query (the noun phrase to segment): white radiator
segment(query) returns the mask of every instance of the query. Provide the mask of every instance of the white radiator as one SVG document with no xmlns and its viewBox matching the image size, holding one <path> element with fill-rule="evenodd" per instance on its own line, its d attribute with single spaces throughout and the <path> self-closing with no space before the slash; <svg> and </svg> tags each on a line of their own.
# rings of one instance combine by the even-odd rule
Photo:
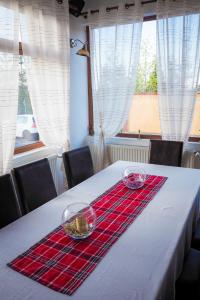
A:
<svg viewBox="0 0 200 300">
<path fill-rule="evenodd" d="M 64 192 L 67 188 L 65 172 L 64 170 L 62 158 L 58 158 L 57 155 L 53 155 L 48 157 L 49 162 L 52 174 L 56 188 L 58 195 Z"/>
<path fill-rule="evenodd" d="M 182 158 L 182 166 L 184 167 L 191 168 L 200 169 L 200 157 L 199 152 L 194 152 L 186 150 L 187 151 L 184 151 Z"/>
<path fill-rule="evenodd" d="M 125 160 L 129 161 L 138 162 L 148 163 L 149 159 L 149 147 L 141 146 L 127 145 L 123 145 L 109 144 L 108 146 L 108 150 L 110 163 L 114 163 L 118 160 Z M 183 152 L 182 161 L 182 167 L 200 169 L 200 151 L 199 153 L 198 151 L 196 156 L 196 152 L 186 150 Z"/>
<path fill-rule="evenodd" d="M 108 150 L 110 163 L 113 163 L 118 160 L 123 160 L 130 161 L 147 163 L 149 159 L 149 147 L 142 146 L 126 145 L 121 145 L 109 144 L 108 146 Z"/>
<path fill-rule="evenodd" d="M 57 191 L 58 191 L 58 179 L 57 164 L 57 156 L 55 155 L 50 156 L 48 157 L 49 163 L 51 170 L 54 181 Z"/>
<path fill-rule="evenodd" d="M 114 144 L 107 144 L 108 153 L 109 157 L 109 163 L 111 164 L 119 160 L 123 160 L 137 162 L 148 163 L 149 159 L 150 152 L 149 150 L 149 146 L 139 145 Z M 200 153 L 199 151 L 199 155 L 194 155 L 197 153 L 190 149 L 186 149 L 183 151 L 182 162 L 182 167 L 193 168 L 200 169 Z M 97 149 L 97 145 L 93 143 L 89 143 L 90 148 L 93 160 L 95 166 L 96 157 L 98 153 Z"/>
</svg>

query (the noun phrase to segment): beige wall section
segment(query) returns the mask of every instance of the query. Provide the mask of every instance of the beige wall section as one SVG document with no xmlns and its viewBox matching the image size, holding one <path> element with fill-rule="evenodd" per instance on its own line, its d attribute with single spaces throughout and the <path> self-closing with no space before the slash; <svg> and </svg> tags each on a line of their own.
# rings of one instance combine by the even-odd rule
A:
<svg viewBox="0 0 200 300">
<path fill-rule="evenodd" d="M 158 105 L 158 95 L 152 94 L 144 95 L 135 95 L 132 102 L 131 109 L 129 114 L 129 118 L 124 128 L 123 132 L 136 133 L 140 130 L 140 133 L 149 133 L 160 134 L 160 125 Z M 191 131 L 192 136 L 200 135 L 200 95 L 198 93 L 197 98 Z"/>
<path fill-rule="evenodd" d="M 160 134 L 160 124 L 158 106 L 158 96 L 154 94 L 152 96 L 151 94 L 147 95 L 146 94 L 144 95 L 134 95 L 133 99 L 130 112 L 128 121 L 126 125 L 125 131 L 132 132 L 138 132 L 139 129 L 141 133 L 155 133 Z"/>
</svg>

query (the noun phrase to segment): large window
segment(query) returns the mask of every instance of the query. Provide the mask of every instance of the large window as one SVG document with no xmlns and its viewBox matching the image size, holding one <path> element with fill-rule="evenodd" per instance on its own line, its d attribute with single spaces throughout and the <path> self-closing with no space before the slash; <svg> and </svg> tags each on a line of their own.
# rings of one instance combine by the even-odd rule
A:
<svg viewBox="0 0 200 300">
<path fill-rule="evenodd" d="M 133 97 L 132 103 L 128 119 L 121 133 L 127 135 L 134 134 L 131 136 L 138 135 L 142 135 L 147 136 L 156 135 L 160 137 L 161 133 L 159 115 L 159 108 L 157 90 L 157 83 L 156 60 L 156 21 L 155 20 L 151 21 L 143 22 L 143 27 L 141 43 L 140 55 L 140 59 L 138 67 L 135 93 Z M 200 139 L 200 86 L 196 98 L 197 96 L 190 136 L 195 137 Z"/>
</svg>

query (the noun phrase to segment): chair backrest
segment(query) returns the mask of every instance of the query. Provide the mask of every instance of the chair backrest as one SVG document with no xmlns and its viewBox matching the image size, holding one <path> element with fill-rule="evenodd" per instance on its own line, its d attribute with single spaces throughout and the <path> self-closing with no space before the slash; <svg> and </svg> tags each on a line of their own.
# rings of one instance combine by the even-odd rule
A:
<svg viewBox="0 0 200 300">
<path fill-rule="evenodd" d="M 69 188 L 71 188 L 85 180 L 94 174 L 93 165 L 90 150 L 88 146 L 73 150 L 63 153 L 63 160 Z"/>
<path fill-rule="evenodd" d="M 15 193 L 14 188 L 10 174 L 5 174 L 7 175 L 0 176 L 0 228 L 4 227 L 5 226 L 14 221 L 20 217 L 21 217 L 21 213 L 18 201 Z"/>
<path fill-rule="evenodd" d="M 18 188 L 18 192 L 24 209 L 24 213 L 27 213 L 33 210 L 49 201 L 57 196 L 57 194 L 50 167 L 49 162 L 47 158 L 28 164 L 15 168 L 14 169 L 14 174 L 16 183 Z"/>
<path fill-rule="evenodd" d="M 150 158 L 149 162 L 153 164 L 167 165 L 170 166 L 181 166 L 182 153 L 183 147 L 183 142 L 176 141 L 156 140 L 151 140 L 150 143 L 151 143 L 150 150 Z"/>
</svg>

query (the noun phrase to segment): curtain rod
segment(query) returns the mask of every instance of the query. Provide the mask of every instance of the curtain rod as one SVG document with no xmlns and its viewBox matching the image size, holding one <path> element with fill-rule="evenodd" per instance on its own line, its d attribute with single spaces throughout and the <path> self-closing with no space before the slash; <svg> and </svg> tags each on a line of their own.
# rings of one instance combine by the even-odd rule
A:
<svg viewBox="0 0 200 300">
<path fill-rule="evenodd" d="M 88 11 L 90 12 L 85 11 L 87 12 L 82 12 L 81 15 L 82 16 L 85 18 L 87 18 L 88 14 L 90 13 L 92 14 L 99 13 L 99 9 L 95 9 L 93 10 Z M 157 2 L 157 0 L 149 0 L 145 1 L 141 1 L 142 6 L 143 5 Z M 116 10 L 120 7 L 118 6 L 115 6 L 111 7 L 106 7 L 106 12 L 109 12 L 113 10 Z M 129 7 L 135 6 L 135 3 L 127 3 L 126 5 L 125 3 L 125 8 L 128 9 L 129 9 Z M 174 1 L 176 0 L 172 0 Z"/>
</svg>

